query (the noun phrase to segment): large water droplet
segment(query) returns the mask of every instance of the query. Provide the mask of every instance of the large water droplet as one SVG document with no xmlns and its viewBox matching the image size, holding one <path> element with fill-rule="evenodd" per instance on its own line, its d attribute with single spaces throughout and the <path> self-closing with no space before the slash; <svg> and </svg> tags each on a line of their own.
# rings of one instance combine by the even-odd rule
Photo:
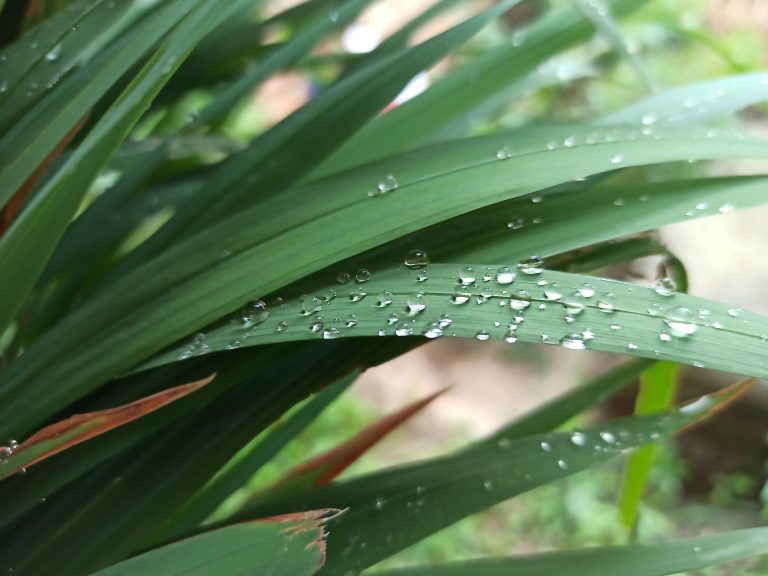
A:
<svg viewBox="0 0 768 576">
<path fill-rule="evenodd" d="M 421 250 L 411 250 L 406 256 L 404 260 L 404 264 L 407 268 L 415 269 L 421 268 L 427 266 L 430 262 L 429 257 L 427 253 Z"/>
<path fill-rule="evenodd" d="M 398 327 L 395 331 L 396 336 L 408 336 L 412 335 L 412 329 L 410 325 L 403 325 L 405 326 Z"/>
<path fill-rule="evenodd" d="M 583 297 L 578 292 L 572 294 L 564 299 L 562 303 L 567 313 L 573 316 L 578 315 L 584 311 L 585 305 Z"/>
<path fill-rule="evenodd" d="M 570 442 L 575 446 L 582 447 L 587 444 L 587 439 L 586 435 L 580 432 L 573 432 L 570 437 Z"/>
</svg>

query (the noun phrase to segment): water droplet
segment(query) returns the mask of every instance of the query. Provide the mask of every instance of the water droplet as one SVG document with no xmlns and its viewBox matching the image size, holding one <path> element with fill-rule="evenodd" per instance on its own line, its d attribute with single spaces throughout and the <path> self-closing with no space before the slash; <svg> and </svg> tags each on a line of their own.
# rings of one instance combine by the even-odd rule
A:
<svg viewBox="0 0 768 576">
<path fill-rule="evenodd" d="M 340 332 L 335 328 L 333 327 L 322 331 L 322 338 L 325 340 L 329 340 L 338 338 L 340 336 Z"/>
<path fill-rule="evenodd" d="M 659 335 L 659 339 L 664 342 L 668 342 L 672 340 L 672 338 L 670 334 L 666 332 L 661 332 Z"/>
<path fill-rule="evenodd" d="M 62 50 L 62 45 L 58 44 L 51 49 L 45 56 L 45 59 L 50 62 L 52 62 L 58 59 L 60 55 Z"/>
<path fill-rule="evenodd" d="M 310 332 L 315 333 L 321 332 L 322 331 L 324 327 L 324 323 L 320 320 L 320 317 L 319 317 L 312 321 L 314 322 L 310 325 Z"/>
<path fill-rule="evenodd" d="M 371 272 L 366 269 L 358 269 L 355 274 L 355 280 L 359 283 L 363 283 L 369 281 L 371 277 Z"/>
<path fill-rule="evenodd" d="M 485 480 L 483 484 L 483 489 L 487 492 L 492 492 L 494 487 L 493 488 L 493 483 L 489 480 Z"/>
<path fill-rule="evenodd" d="M 419 282 L 424 282 L 428 280 L 429 276 L 428 272 L 425 270 L 419 270 L 416 276 L 416 281 Z"/>
<path fill-rule="evenodd" d="M 351 328 L 357 325 L 358 324 L 358 320 L 356 315 L 354 314 L 350 314 L 352 315 L 349 315 L 345 323 L 346 328 Z"/>
<path fill-rule="evenodd" d="M 732 317 L 738 317 L 740 313 L 740 310 L 735 308 L 731 308 L 727 310 L 727 314 Z"/>
<path fill-rule="evenodd" d="M 490 339 L 490 334 L 486 331 L 478 331 L 475 336 L 476 340 L 486 341 Z"/>
<path fill-rule="evenodd" d="M 583 335 L 576 333 L 572 333 L 563 337 L 560 341 L 561 345 L 564 347 L 575 350 L 582 350 L 586 348 L 586 344 Z"/>
<path fill-rule="evenodd" d="M 585 304 L 581 295 L 577 292 L 572 294 L 564 299 L 562 303 L 565 309 L 567 314 L 575 316 L 581 314 L 585 308 Z"/>
<path fill-rule="evenodd" d="M 382 193 L 386 193 L 392 191 L 398 187 L 398 183 L 395 177 L 391 173 L 385 177 L 385 179 L 379 182 L 377 186 L 378 190 Z"/>
<path fill-rule="evenodd" d="M 675 294 L 677 289 L 676 283 L 671 278 L 667 277 L 663 277 L 654 281 L 651 287 L 657 294 L 667 297 Z"/>
<path fill-rule="evenodd" d="M 556 301 L 562 298 L 562 293 L 558 291 L 554 286 L 552 288 L 544 290 L 544 296 L 547 300 L 552 301 Z"/>
<path fill-rule="evenodd" d="M 608 444 L 614 444 L 616 441 L 615 435 L 608 431 L 600 431 L 600 436 L 603 441 Z"/>
<path fill-rule="evenodd" d="M 390 325 L 392 325 L 400 321 L 399 315 L 395 313 L 391 313 L 393 314 L 390 314 L 386 322 Z"/>
<path fill-rule="evenodd" d="M 388 291 L 383 291 L 385 292 L 380 293 L 378 297 L 378 307 L 385 307 L 391 305 L 393 301 L 393 296 L 392 292 Z"/>
<path fill-rule="evenodd" d="M 722 214 L 726 214 L 732 212 L 735 208 L 735 206 L 731 203 L 730 202 L 723 204 L 718 210 L 718 212 Z"/>
<path fill-rule="evenodd" d="M 509 298 L 509 304 L 510 308 L 515 311 L 521 311 L 527 308 L 532 304 L 530 300 L 515 298 Z M 521 291 L 519 295 L 527 296 L 527 292 Z"/>
<path fill-rule="evenodd" d="M 504 146 L 497 151 L 496 156 L 497 159 L 502 160 L 512 157 L 512 153 L 510 149 L 506 146 Z"/>
<path fill-rule="evenodd" d="M 576 138 L 573 136 L 569 136 L 565 138 L 563 142 L 564 146 L 569 148 L 575 146 L 576 142 Z"/>
<path fill-rule="evenodd" d="M 512 443 L 510 439 L 506 438 L 500 438 L 497 442 L 497 446 L 501 449 L 506 449 L 510 447 Z"/>
<path fill-rule="evenodd" d="M 582 447 L 587 444 L 587 439 L 586 435 L 580 432 L 573 432 L 570 437 L 570 442 L 575 446 Z"/>
<path fill-rule="evenodd" d="M 517 218 L 510 220 L 507 224 L 507 228 L 508 228 L 512 230 L 516 230 L 520 229 L 524 227 L 524 219 L 522 218 Z"/>
<path fill-rule="evenodd" d="M 542 441 L 540 444 L 541 449 L 546 452 L 550 452 L 551 450 L 551 446 L 548 442 Z"/>
<path fill-rule="evenodd" d="M 638 345 L 634 343 L 630 343 L 627 345 L 628 349 L 632 350 L 636 350 L 638 349 Z"/>
<path fill-rule="evenodd" d="M 653 124 L 657 121 L 657 117 L 652 113 L 647 113 L 642 116 L 641 121 L 643 125 L 648 126 Z"/>
<path fill-rule="evenodd" d="M 242 308 L 240 313 L 243 323 L 250 324 L 265 321 L 268 315 L 268 308 L 266 303 L 261 300 L 254 300 L 249 302 Z"/>
<path fill-rule="evenodd" d="M 665 323 L 669 328 L 674 336 L 682 337 L 686 337 L 695 333 L 697 329 L 697 325 L 695 322 L 695 315 L 689 308 L 675 308 L 666 312 L 663 319 Z"/>
<path fill-rule="evenodd" d="M 466 285 L 475 282 L 476 276 L 473 268 L 467 267 L 462 270 L 459 274 L 459 279 L 460 283 Z"/>
<path fill-rule="evenodd" d="M 398 327 L 395 331 L 396 336 L 408 336 L 412 335 L 412 329 L 410 325 L 403 325 L 405 326 Z"/>
<path fill-rule="evenodd" d="M 516 276 L 515 272 L 511 268 L 507 267 L 502 267 L 497 270 L 496 275 L 496 281 L 498 284 L 505 285 L 511 284 L 514 280 Z"/>
<path fill-rule="evenodd" d="M 349 296 L 349 299 L 353 302 L 358 302 L 367 296 L 367 292 L 361 287 L 357 287 Z"/>
<path fill-rule="evenodd" d="M 279 332 L 283 332 L 287 330 L 288 329 L 288 325 L 286 322 L 282 321 L 276 325 L 276 331 Z"/>
<path fill-rule="evenodd" d="M 409 315 L 413 316 L 423 312 L 426 309 L 427 305 L 425 296 L 423 292 L 419 292 L 415 294 L 408 297 L 407 302 L 407 308 Z"/>
<path fill-rule="evenodd" d="M 523 261 L 519 262 L 517 266 L 519 271 L 524 274 L 533 275 L 541 273 L 543 269 L 543 260 L 538 256 L 532 256 L 527 259 Z"/>
<path fill-rule="evenodd" d="M 435 323 L 428 324 L 423 333 L 426 338 L 432 339 L 437 338 L 443 336 L 443 330 L 439 322 L 433 322 Z"/>
<path fill-rule="evenodd" d="M 426 266 L 430 263 L 429 257 L 427 253 L 421 250 L 411 250 L 406 256 L 404 260 L 404 265 L 409 268 L 414 269 L 422 268 Z"/>
<path fill-rule="evenodd" d="M 381 497 L 378 497 L 375 502 L 375 506 L 376 510 L 380 510 L 379 511 L 383 509 L 386 503 L 385 499 Z"/>
<path fill-rule="evenodd" d="M 335 290 L 331 289 L 329 289 L 323 294 L 322 298 L 323 302 L 327 303 L 331 301 L 336 298 L 337 294 Z"/>
<path fill-rule="evenodd" d="M 471 298 L 471 293 L 463 291 L 453 292 L 451 299 L 452 303 L 456 305 L 461 305 L 465 304 L 469 302 Z"/>
<path fill-rule="evenodd" d="M 598 300 L 597 303 L 598 309 L 604 313 L 611 314 L 615 312 L 615 297 L 612 293 L 608 293 Z"/>
<path fill-rule="evenodd" d="M 590 286 L 586 284 L 585 285 L 577 289 L 578 293 L 585 298 L 589 298 L 593 297 L 595 293 L 594 289 Z"/>
<path fill-rule="evenodd" d="M 620 164 L 624 160 L 624 156 L 620 154 L 614 154 L 610 159 L 610 163 L 616 165 L 616 164 Z"/>
<path fill-rule="evenodd" d="M 351 276 L 348 272 L 343 272 L 338 275 L 337 280 L 340 284 L 345 284 L 351 281 Z"/>
<path fill-rule="evenodd" d="M 557 463 L 558 467 L 563 470 L 566 470 L 568 467 L 567 463 L 565 460 L 561 459 L 559 459 Z"/>
</svg>

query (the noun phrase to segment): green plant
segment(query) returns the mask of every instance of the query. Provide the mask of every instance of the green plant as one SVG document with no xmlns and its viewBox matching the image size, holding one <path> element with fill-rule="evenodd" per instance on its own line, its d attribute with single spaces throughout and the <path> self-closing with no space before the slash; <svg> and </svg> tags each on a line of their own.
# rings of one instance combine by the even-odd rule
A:
<svg viewBox="0 0 768 576">
<path fill-rule="evenodd" d="M 158 573 L 356 574 L 460 519 L 536 487 L 579 472 L 690 425 L 741 393 L 743 383 L 675 409 L 669 393 L 653 399 L 656 359 L 764 378 L 767 318 L 687 295 L 681 261 L 643 232 L 675 221 L 762 204 L 766 177 L 684 177 L 655 167 L 695 159 L 768 158 L 767 142 L 713 126 L 719 120 L 768 97 L 768 74 L 744 74 L 677 88 L 579 124 L 547 126 L 537 118 L 509 130 L 492 129 L 515 99 L 540 85 L 535 73 L 542 64 L 591 39 L 597 29 L 636 70 L 644 70 L 613 22 L 645 4 L 636 0 L 557 3 L 520 29 L 455 68 L 429 90 L 384 115 L 380 114 L 413 76 L 451 54 L 520 3 L 500 0 L 421 44 L 408 43 L 414 30 L 458 3 L 443 0 L 371 53 L 357 58 L 310 56 L 316 44 L 356 17 L 371 0 L 313 0 L 264 20 L 259 0 L 213 0 L 28 2 L 5 3 L 3 14 L 29 14 L 41 22 L 16 41 L 25 19 L 15 18 L 0 60 L 0 352 L 0 438 L 18 438 L 0 451 L 0 567 L 15 574 Z M 440 335 L 558 345 L 640 356 L 489 436 L 443 457 L 334 482 L 344 467 L 421 405 L 391 416 L 234 507 L 219 507 L 354 380 L 358 369 L 383 362 Z M 765 529 L 756 528 L 692 540 L 408 569 L 397 574 L 462 574 L 617 573 L 651 575 L 691 570 L 766 552 Z M 319 94 L 286 119 L 243 141 L 232 136 L 232 119 L 253 89 L 281 69 L 321 67 L 330 79 Z M 552 432 L 645 372 L 644 393 L 636 416 L 584 431 Z M 649 288 L 584 274 L 648 254 L 663 257 L 668 275 Z M 632 495 L 621 502 L 624 518 L 633 519 L 653 450 L 627 468 Z M 589 57 L 606 70 L 617 64 L 606 46 Z M 266 43 L 273 29 L 287 31 L 287 39 Z"/>
</svg>

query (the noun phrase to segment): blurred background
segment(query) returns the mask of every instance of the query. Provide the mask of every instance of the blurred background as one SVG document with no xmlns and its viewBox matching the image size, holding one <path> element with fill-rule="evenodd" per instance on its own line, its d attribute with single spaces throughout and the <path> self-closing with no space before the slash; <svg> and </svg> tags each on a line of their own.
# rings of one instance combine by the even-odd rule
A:
<svg viewBox="0 0 768 576">
<path fill-rule="evenodd" d="M 366 373 L 266 471 L 262 471 L 240 498 L 269 484 L 282 471 L 336 445 L 381 416 L 446 387 L 448 391 L 367 453 L 344 474 L 353 474 L 443 453 L 489 432 L 518 415 L 612 367 L 618 360 L 606 354 L 544 346 L 440 339 Z M 768 518 L 768 393 L 760 387 L 709 423 L 686 432 L 662 448 L 642 510 L 638 529 L 640 540 L 702 534 L 759 524 Z M 543 487 L 460 523 L 386 561 L 387 566 L 626 542 L 615 505 L 621 480 L 621 461 Z M 653 0 L 621 23 L 629 52 L 642 62 L 656 90 L 730 74 L 765 69 L 768 59 L 768 0 Z M 478 134 L 529 123 L 566 123 L 573 119 L 597 118 L 643 98 L 649 92 L 634 68 L 599 37 L 540 67 L 535 82 L 489 115 L 469 119 L 471 131 Z M 736 307 L 768 314 L 768 266 L 764 265 L 768 244 L 768 207 L 735 212 L 724 208 L 718 215 L 670 226 L 654 235 L 687 266 L 692 294 L 724 301 Z M 337 38 L 323 45 L 301 71 L 282 74 L 264 84 L 229 127 L 231 133 L 245 138 L 285 117 L 318 91 L 322 85 L 430 5 L 435 0 L 383 0 L 375 3 Z M 418 75 L 391 106 L 397 106 L 439 80 L 442 71 L 462 63 L 462 58 L 504 42 L 525 42 L 525 24 L 548 3 L 525 3 L 433 69 Z M 627 180 L 642 170 L 645 179 L 665 175 L 765 173 L 767 166 L 752 161 L 665 166 L 627 170 Z M 683 370 L 680 399 L 732 382 L 735 377 L 702 369 Z M 492 2 L 458 2 L 414 36 L 418 43 Z M 597 274 L 646 283 L 658 276 L 659 259 L 646 258 Z M 636 389 L 629 389 L 578 421 L 580 426 L 631 413 Z M 757 107 L 726 123 L 768 137 L 767 109 Z M 759 559 L 705 571 L 700 574 L 768 574 L 768 563 Z M 275 13 L 299 2 L 274 0 L 267 5 Z M 274 42 L 286 31 L 273 29 Z"/>
</svg>

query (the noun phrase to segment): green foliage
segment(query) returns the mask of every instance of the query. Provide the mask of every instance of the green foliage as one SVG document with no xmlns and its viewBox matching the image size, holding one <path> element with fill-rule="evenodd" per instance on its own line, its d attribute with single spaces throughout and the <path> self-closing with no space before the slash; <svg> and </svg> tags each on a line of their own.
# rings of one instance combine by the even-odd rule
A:
<svg viewBox="0 0 768 576">
<path fill-rule="evenodd" d="M 670 401 L 678 363 L 765 379 L 766 318 L 687 294 L 683 262 L 649 235 L 657 226 L 763 204 L 765 175 L 712 177 L 690 168 L 689 160 L 768 157 L 768 142 L 722 127 L 725 119 L 768 98 L 768 75 L 735 68 L 726 75 L 638 99 L 633 90 L 617 105 L 555 110 L 573 88 L 547 75 L 546 67 L 571 58 L 583 93 L 598 94 L 630 68 L 635 86 L 665 84 L 624 36 L 622 19 L 648 5 L 651 24 L 669 9 L 664 3 L 624 0 L 541 3 L 501 0 L 478 9 L 476 3 L 442 0 L 415 17 L 369 54 L 354 58 L 334 51 L 329 42 L 371 2 L 311 0 L 268 18 L 259 0 L 217 0 L 21 2 L 0 3 L 8 45 L 0 51 L 0 438 L 17 438 L 0 449 L 0 571 L 17 574 L 358 574 L 455 523 L 537 487 L 559 490 L 555 482 L 640 447 L 628 464 L 624 520 L 632 525 L 651 463 L 649 446 L 714 413 L 746 389 L 743 384 L 675 408 Z M 266 483 L 281 455 L 297 450 L 293 439 L 323 413 L 359 373 L 440 336 L 554 345 L 638 356 L 477 441 L 444 456 L 327 481 Z M 692 570 L 766 552 L 764 531 L 756 529 L 686 541 L 604 548 L 407 569 L 399 574 L 617 573 L 652 575 Z M 284 70 L 300 70 L 322 85 L 318 93 L 285 119 L 252 132 L 238 123 L 253 91 Z M 636 416 L 566 432 L 572 420 L 633 382 L 645 370 Z M 593 275 L 606 267 L 649 255 L 661 257 L 670 276 L 648 287 Z M 433 88 L 382 114 L 412 77 L 453 56 Z M 165 402 L 97 427 L 103 409 L 138 406 L 158 392 Z M 470 9 L 443 32 L 418 44 L 411 40 L 424 26 Z M 70 430 L 47 450 L 40 450 L 33 435 L 40 430 Z M 753 486 L 743 479 L 719 484 L 720 502 Z M 196 393 L 170 398 L 167 391 L 215 376 Z M 530 8 L 531 22 L 509 25 Z M 61 421 L 87 428 L 45 428 Z M 350 437 L 349 420 L 333 440 Z"/>
</svg>

